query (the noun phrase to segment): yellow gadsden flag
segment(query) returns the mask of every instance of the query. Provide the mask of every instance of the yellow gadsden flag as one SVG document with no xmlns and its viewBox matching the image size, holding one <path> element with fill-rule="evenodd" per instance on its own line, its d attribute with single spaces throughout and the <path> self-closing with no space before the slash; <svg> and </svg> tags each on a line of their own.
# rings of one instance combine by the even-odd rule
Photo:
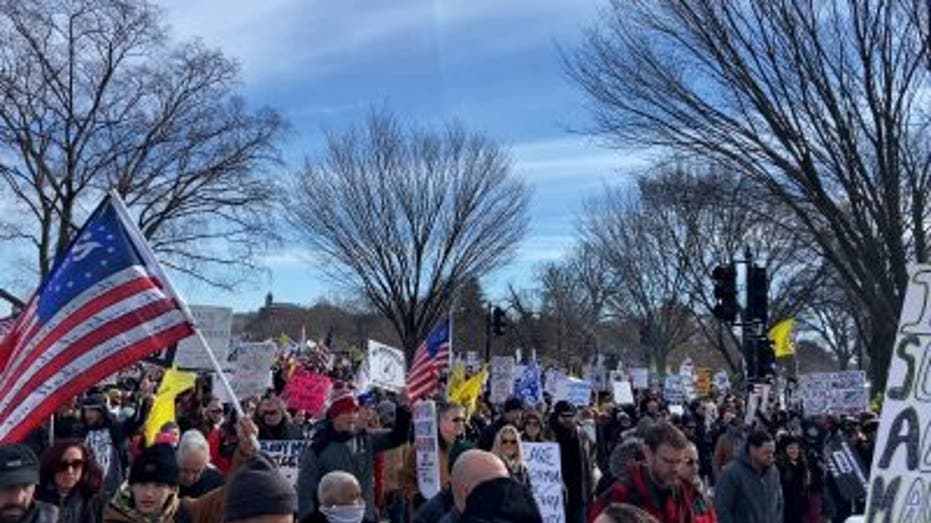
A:
<svg viewBox="0 0 931 523">
<path fill-rule="evenodd" d="M 779 322 L 769 330 L 768 335 L 769 339 L 773 341 L 775 356 L 778 359 L 793 356 L 795 353 L 795 346 L 792 337 L 792 332 L 795 320 L 794 318 L 789 318 Z"/>
<path fill-rule="evenodd" d="M 157 435 L 164 424 L 171 421 L 176 421 L 175 404 L 175 398 L 181 393 L 195 386 L 196 374 L 188 372 L 182 372 L 172 368 L 166 371 L 159 387 L 145 426 L 146 445 L 152 445 L 155 441 Z"/>
<path fill-rule="evenodd" d="M 477 373 L 464 381 L 454 389 L 450 389 L 449 395 L 449 400 L 465 407 L 467 417 L 472 415 L 475 410 L 477 400 L 480 396 L 487 377 L 487 365 L 483 365 L 482 369 Z"/>
<path fill-rule="evenodd" d="M 452 372 L 450 373 L 447 388 L 447 394 L 448 396 L 454 391 L 461 387 L 466 380 L 464 364 L 460 361 L 458 361 L 453 368 Z"/>
</svg>

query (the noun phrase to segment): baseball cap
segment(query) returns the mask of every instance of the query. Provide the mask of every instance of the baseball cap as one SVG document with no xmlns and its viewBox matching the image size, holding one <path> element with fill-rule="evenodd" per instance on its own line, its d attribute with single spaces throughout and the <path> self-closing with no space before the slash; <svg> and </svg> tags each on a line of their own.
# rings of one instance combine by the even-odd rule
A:
<svg viewBox="0 0 931 523">
<path fill-rule="evenodd" d="M 0 488 L 16 485 L 33 484 L 39 484 L 38 461 L 34 453 L 27 446 L 20 444 L 2 444 L 0 448 Z"/>
</svg>

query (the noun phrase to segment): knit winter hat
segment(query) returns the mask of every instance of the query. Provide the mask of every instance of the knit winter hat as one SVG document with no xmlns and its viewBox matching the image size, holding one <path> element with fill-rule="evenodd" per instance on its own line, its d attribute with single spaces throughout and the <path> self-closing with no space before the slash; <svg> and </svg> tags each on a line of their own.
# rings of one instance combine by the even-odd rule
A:
<svg viewBox="0 0 931 523">
<path fill-rule="evenodd" d="M 236 472 L 226 484 L 223 511 L 223 521 L 229 522 L 269 515 L 289 515 L 297 512 L 297 496 L 292 484 L 285 479 L 267 457 L 259 454 Z"/>
<path fill-rule="evenodd" d="M 334 383 L 330 393 L 330 397 L 326 412 L 326 417 L 330 419 L 334 418 L 342 414 L 357 411 L 359 407 L 358 401 L 355 395 L 354 387 L 348 383 L 339 381 Z"/>
<path fill-rule="evenodd" d="M 144 483 L 159 483 L 174 486 L 178 485 L 179 468 L 176 455 L 174 450 L 169 444 L 159 443 L 146 448 L 133 463 L 130 470 L 129 484 Z"/>
</svg>

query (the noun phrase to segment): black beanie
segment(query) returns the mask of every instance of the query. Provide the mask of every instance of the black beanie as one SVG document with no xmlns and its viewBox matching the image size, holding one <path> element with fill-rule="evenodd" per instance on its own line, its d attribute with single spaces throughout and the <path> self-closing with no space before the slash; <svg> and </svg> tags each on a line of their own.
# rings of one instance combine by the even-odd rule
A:
<svg viewBox="0 0 931 523">
<path fill-rule="evenodd" d="M 257 455 L 235 473 L 225 486 L 223 521 L 229 522 L 269 515 L 288 515 L 297 513 L 297 496 L 293 485 L 282 476 L 273 463 L 264 456 Z"/>
<path fill-rule="evenodd" d="M 129 484 L 144 483 L 160 483 L 172 486 L 178 485 L 179 467 L 174 449 L 168 444 L 161 443 L 145 448 L 131 465 L 129 480 Z"/>
</svg>

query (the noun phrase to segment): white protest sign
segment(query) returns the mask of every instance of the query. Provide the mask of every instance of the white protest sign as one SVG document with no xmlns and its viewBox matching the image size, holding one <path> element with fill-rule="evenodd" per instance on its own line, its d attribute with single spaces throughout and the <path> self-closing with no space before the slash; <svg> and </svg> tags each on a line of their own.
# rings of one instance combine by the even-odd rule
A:
<svg viewBox="0 0 931 523">
<path fill-rule="evenodd" d="M 562 372 L 556 369 L 549 369 L 545 372 L 544 381 L 544 391 L 552 396 L 556 395 L 559 385 L 565 378 Z"/>
<path fill-rule="evenodd" d="M 931 505 L 928 487 L 931 483 L 931 369 L 931 265 L 916 265 L 909 268 L 909 281 L 902 308 L 895 346 L 892 351 L 876 444 L 870 476 L 865 520 L 869 522 L 899 522 L 926 521 Z"/>
<path fill-rule="evenodd" d="M 406 365 L 404 353 L 400 350 L 373 340 L 368 340 L 368 371 L 369 385 L 392 391 L 397 391 L 404 387 L 406 378 Z"/>
<path fill-rule="evenodd" d="M 799 390 L 805 412 L 812 414 L 859 414 L 867 409 L 869 400 L 865 372 L 861 371 L 843 371 L 839 372 L 802 374 L 799 378 Z"/>
<path fill-rule="evenodd" d="M 614 381 L 612 384 L 614 403 L 618 405 L 631 405 L 635 404 L 631 383 L 628 381 Z"/>
<path fill-rule="evenodd" d="M 190 310 L 196 322 L 196 327 L 204 336 L 218 361 L 223 362 L 227 360 L 230 342 L 233 312 L 232 308 L 200 305 L 191 305 Z M 200 369 L 215 370 L 208 356 L 195 335 L 179 341 L 174 363 L 178 368 L 187 369 Z"/>
<path fill-rule="evenodd" d="M 665 378 L 663 386 L 663 395 L 665 402 L 673 404 L 680 404 L 684 403 L 686 398 L 685 389 L 683 383 L 682 376 L 669 374 Z"/>
<path fill-rule="evenodd" d="M 729 376 L 726 371 L 720 371 L 714 375 L 714 385 L 716 389 L 720 392 L 727 391 L 730 389 L 730 383 Z"/>
<path fill-rule="evenodd" d="M 269 373 L 276 355 L 276 345 L 272 342 L 235 342 L 232 352 L 234 359 L 230 364 L 232 368 L 232 377 L 229 381 L 238 399 L 253 396 L 262 396 L 270 386 Z"/>
<path fill-rule="evenodd" d="M 649 369 L 644 367 L 632 367 L 630 370 L 630 375 L 633 388 L 640 390 L 645 390 L 650 388 L 650 376 Z"/>
<path fill-rule="evenodd" d="M 306 448 L 312 443 L 308 440 L 265 440 L 259 442 L 262 453 L 267 455 L 277 466 L 280 473 L 290 482 L 296 485 L 297 481 L 301 455 Z"/>
<path fill-rule="evenodd" d="M 465 366 L 467 371 L 474 371 L 478 369 L 481 365 L 481 361 L 478 355 L 477 351 L 466 351 Z"/>
<path fill-rule="evenodd" d="M 435 403 L 431 401 L 419 401 L 414 406 L 413 418 L 414 428 L 414 438 L 417 482 L 419 491 L 424 498 L 430 499 L 440 491 L 439 450 Z"/>
<path fill-rule="evenodd" d="M 605 390 L 607 385 L 606 374 L 607 376 L 606 370 L 603 365 L 595 364 L 594 364 L 583 367 L 583 378 L 592 384 L 594 390 L 601 391 Z"/>
<path fill-rule="evenodd" d="M 592 387 L 590 382 L 574 378 L 565 378 L 558 384 L 555 396 L 555 401 L 565 400 L 578 407 L 587 407 L 590 403 Z"/>
<path fill-rule="evenodd" d="M 514 372 L 515 361 L 513 356 L 492 356 L 491 361 L 491 372 L 489 384 L 490 402 L 494 404 L 503 404 L 513 394 Z"/>
<path fill-rule="evenodd" d="M 523 442 L 522 447 L 522 454 L 528 470 L 533 495 L 541 514 L 543 523 L 565 523 L 565 517 L 563 499 L 563 484 L 561 474 L 561 463 L 558 443 L 539 443 Z"/>
<path fill-rule="evenodd" d="M 679 370 L 679 375 L 686 375 L 690 376 L 694 375 L 694 365 L 691 359 L 687 357 L 680 363 Z"/>
</svg>

